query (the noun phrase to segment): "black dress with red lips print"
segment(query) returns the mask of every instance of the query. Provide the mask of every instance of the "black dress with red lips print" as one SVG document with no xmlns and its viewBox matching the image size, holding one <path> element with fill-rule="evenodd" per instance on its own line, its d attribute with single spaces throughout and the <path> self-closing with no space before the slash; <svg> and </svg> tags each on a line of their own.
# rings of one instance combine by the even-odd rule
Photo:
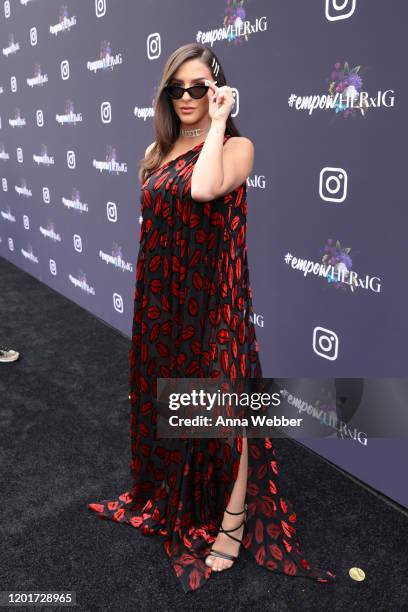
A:
<svg viewBox="0 0 408 612">
<path fill-rule="evenodd" d="M 154 170 L 141 187 L 142 220 L 134 297 L 134 312 L 129 360 L 131 460 L 132 485 L 119 496 L 87 505 L 99 517 L 139 528 L 145 536 L 157 534 L 163 538 L 165 550 L 185 592 L 200 588 L 211 575 L 212 570 L 204 562 L 216 537 L 238 473 L 243 438 L 238 436 L 229 441 L 222 438 L 156 438 L 157 413 L 154 401 L 157 391 L 157 378 L 186 377 L 262 377 L 255 331 L 251 316 L 253 312 L 246 244 L 246 183 L 210 203 L 192 200 L 190 187 L 193 168 L 204 142 Z M 248 476 L 247 493 L 248 515 L 243 545 L 262 567 L 289 575 L 308 577 L 321 582 L 336 582 L 336 574 L 313 566 L 304 558 L 296 533 L 296 514 L 290 501 L 286 499 L 278 474 L 279 469 L 275 448 L 270 438 L 248 438 Z"/>
</svg>

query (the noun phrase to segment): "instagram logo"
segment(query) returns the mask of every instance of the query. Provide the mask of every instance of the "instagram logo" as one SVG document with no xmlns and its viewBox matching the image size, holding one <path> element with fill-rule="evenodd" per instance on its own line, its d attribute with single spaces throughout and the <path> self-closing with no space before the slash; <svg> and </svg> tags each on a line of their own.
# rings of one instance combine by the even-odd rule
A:
<svg viewBox="0 0 408 612">
<path fill-rule="evenodd" d="M 110 102 L 106 101 L 101 103 L 101 119 L 102 123 L 110 123 L 111 121 L 111 106 Z"/>
<path fill-rule="evenodd" d="M 161 52 L 161 39 L 159 33 L 150 33 L 147 39 L 147 55 L 150 60 L 156 59 L 160 56 Z"/>
<path fill-rule="evenodd" d="M 15 76 L 11 76 L 10 79 L 10 87 L 12 92 L 16 92 L 17 90 L 17 83 L 16 78 Z"/>
<path fill-rule="evenodd" d="M 324 358 L 329 360 L 333 360 L 337 359 L 338 353 L 338 337 L 336 333 L 331 330 L 321 327 L 315 327 L 313 331 L 313 349 L 316 354 Z"/>
<path fill-rule="evenodd" d="M 43 199 L 44 203 L 49 203 L 50 201 L 50 195 L 49 188 L 47 187 L 43 187 L 42 192 Z"/>
<path fill-rule="evenodd" d="M 233 117 L 237 116 L 239 112 L 239 93 L 237 89 L 233 87 L 231 89 L 233 95 L 234 101 L 233 107 L 231 111 L 231 115 L 229 116 Z"/>
<path fill-rule="evenodd" d="M 50 258 L 49 263 L 50 273 L 55 276 L 57 273 L 56 263 L 55 260 L 51 259 Z"/>
<path fill-rule="evenodd" d="M 60 65 L 61 77 L 64 80 L 68 80 L 69 78 L 69 64 L 68 60 L 63 60 Z"/>
<path fill-rule="evenodd" d="M 75 156 L 75 152 L 71 150 L 69 151 L 67 151 L 67 162 L 68 168 L 73 169 L 75 168 L 76 164 Z"/>
<path fill-rule="evenodd" d="M 117 222 L 117 207 L 115 203 L 113 202 L 107 202 L 107 217 L 110 222 Z"/>
<path fill-rule="evenodd" d="M 329 167 L 325 167 L 320 171 L 319 190 L 319 194 L 322 199 L 326 201 L 338 202 L 342 202 L 345 200 L 347 193 L 347 174 L 345 170 L 341 168 Z"/>
<path fill-rule="evenodd" d="M 330 21 L 334 21 L 347 18 L 351 16 L 354 12 L 356 7 L 356 0 L 326 0 L 325 13 L 326 18 Z"/>
<path fill-rule="evenodd" d="M 103 17 L 106 13 L 106 0 L 95 0 L 95 9 L 96 17 L 99 18 Z"/>
<path fill-rule="evenodd" d="M 36 27 L 32 27 L 30 30 L 30 42 L 32 46 L 38 45 L 37 44 L 37 31 Z"/>
<path fill-rule="evenodd" d="M 113 303 L 115 311 L 120 312 L 118 313 L 123 313 L 123 300 L 121 295 L 117 293 L 114 293 L 113 296 Z"/>
<path fill-rule="evenodd" d="M 74 245 L 74 249 L 78 252 L 82 252 L 82 241 L 80 236 L 75 234 L 73 237 Z"/>
<path fill-rule="evenodd" d="M 36 112 L 36 118 L 37 126 L 39 127 L 43 127 L 44 123 L 43 112 L 40 108 Z"/>
</svg>

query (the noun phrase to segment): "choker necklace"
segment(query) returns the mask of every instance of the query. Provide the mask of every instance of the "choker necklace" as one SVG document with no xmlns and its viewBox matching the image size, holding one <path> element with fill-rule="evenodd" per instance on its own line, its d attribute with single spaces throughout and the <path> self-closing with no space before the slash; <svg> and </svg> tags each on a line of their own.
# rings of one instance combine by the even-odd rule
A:
<svg viewBox="0 0 408 612">
<path fill-rule="evenodd" d="M 185 136 L 191 137 L 195 137 L 209 131 L 210 128 L 206 128 L 186 129 L 180 128 L 180 135 Z"/>
</svg>

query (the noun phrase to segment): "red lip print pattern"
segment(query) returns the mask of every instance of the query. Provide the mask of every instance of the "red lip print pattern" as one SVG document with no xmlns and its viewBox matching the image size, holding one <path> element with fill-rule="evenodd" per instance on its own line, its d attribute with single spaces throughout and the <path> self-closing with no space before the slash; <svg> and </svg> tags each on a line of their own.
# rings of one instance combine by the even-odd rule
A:
<svg viewBox="0 0 408 612">
<path fill-rule="evenodd" d="M 207 581 L 212 571 L 204 561 L 216 536 L 238 472 L 243 439 L 157 439 L 156 434 L 156 415 L 153 399 L 156 395 L 157 377 L 262 377 L 255 329 L 250 317 L 253 311 L 246 246 L 246 182 L 221 198 L 208 202 L 196 202 L 191 197 L 190 187 L 193 168 L 203 142 L 159 168 L 144 182 L 141 191 L 142 221 L 134 298 L 134 313 L 129 360 L 131 460 L 132 485 L 116 498 L 87 504 L 98 517 L 139 528 L 144 535 L 163 536 L 165 550 L 185 592 L 197 589 Z M 258 439 L 248 439 L 248 475 L 247 496 L 248 510 L 247 531 L 242 544 L 262 567 L 292 576 L 303 576 L 322 582 L 335 582 L 336 574 L 311 566 L 303 556 L 296 534 L 296 515 L 282 488 L 274 446 L 270 438 Z"/>
</svg>

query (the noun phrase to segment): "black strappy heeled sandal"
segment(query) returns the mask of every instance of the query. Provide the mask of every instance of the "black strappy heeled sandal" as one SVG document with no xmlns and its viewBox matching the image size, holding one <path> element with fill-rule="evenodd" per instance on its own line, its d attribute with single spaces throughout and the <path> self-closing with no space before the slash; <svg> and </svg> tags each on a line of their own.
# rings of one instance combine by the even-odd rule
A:
<svg viewBox="0 0 408 612">
<path fill-rule="evenodd" d="M 225 510 L 228 514 L 233 515 L 239 515 L 245 513 L 245 516 L 243 522 L 235 528 L 226 530 L 220 525 L 219 532 L 225 533 L 229 537 L 237 542 L 241 544 L 243 540 L 230 535 L 230 531 L 231 532 L 238 530 L 241 526 L 246 524 L 247 516 L 247 511 L 248 507 L 246 503 L 243 511 L 239 512 L 232 512 L 226 509 Z M 208 556 L 212 555 L 213 556 L 222 558 L 228 560 L 235 561 L 239 556 L 234 556 L 211 548 Z M 244 537 L 245 531 L 245 526 L 244 528 L 242 538 Z"/>
</svg>

